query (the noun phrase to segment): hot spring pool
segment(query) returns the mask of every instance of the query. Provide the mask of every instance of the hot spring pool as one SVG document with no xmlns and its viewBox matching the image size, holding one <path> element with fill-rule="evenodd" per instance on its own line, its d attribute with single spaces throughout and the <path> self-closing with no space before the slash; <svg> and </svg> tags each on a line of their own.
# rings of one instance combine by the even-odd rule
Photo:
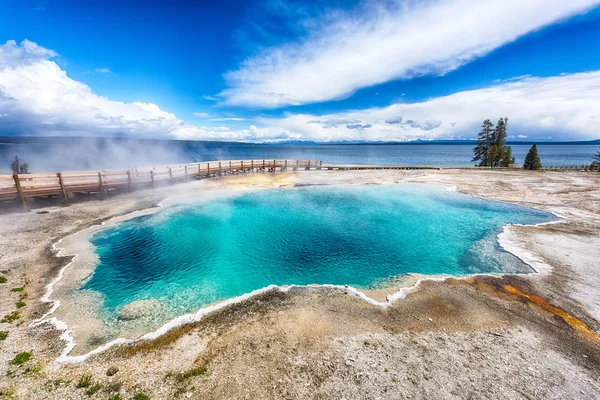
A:
<svg viewBox="0 0 600 400">
<path fill-rule="evenodd" d="M 169 207 L 154 214 L 131 219 L 95 234 L 91 239 L 100 261 L 92 275 L 78 290 L 95 292 L 103 300 L 104 318 L 117 319 L 122 307 L 137 300 L 157 300 L 165 306 L 170 317 L 196 310 L 211 303 L 244 294 L 269 285 L 346 284 L 359 288 L 370 288 L 381 284 L 391 277 L 409 273 L 458 275 L 501 272 L 519 273 L 530 272 L 530 268 L 516 257 L 500 249 L 496 236 L 505 224 L 535 224 L 556 219 L 551 214 L 532 209 L 450 192 L 439 186 L 414 184 L 380 186 L 318 186 L 262 191 L 191 205 Z"/>
</svg>

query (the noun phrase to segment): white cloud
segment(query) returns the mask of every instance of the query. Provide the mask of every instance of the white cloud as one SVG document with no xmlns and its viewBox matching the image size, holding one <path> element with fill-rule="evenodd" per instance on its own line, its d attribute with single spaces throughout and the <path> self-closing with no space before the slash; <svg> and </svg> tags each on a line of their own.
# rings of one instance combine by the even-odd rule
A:
<svg viewBox="0 0 600 400">
<path fill-rule="evenodd" d="M 325 16 L 321 21 L 312 21 L 313 31 L 300 42 L 269 48 L 243 62 L 239 69 L 225 74 L 228 88 L 220 93 L 224 104 L 263 107 L 276 107 L 326 101 L 346 97 L 358 89 L 400 78 L 409 78 L 422 75 L 446 73 L 528 33 L 586 11 L 599 4 L 600 0 L 434 0 L 430 1 L 396 0 L 383 4 L 370 2 L 351 12 Z"/>
<path fill-rule="evenodd" d="M 600 71 L 541 78 L 528 76 L 501 82 L 491 87 L 462 92 L 417 103 L 396 103 L 387 107 L 343 112 L 325 115 L 287 114 L 282 118 L 262 116 L 252 119 L 254 124 L 245 129 L 233 129 L 225 124 L 214 126 L 198 126 L 185 122 L 154 104 L 137 102 L 128 103 L 118 102 L 96 94 L 87 85 L 69 78 L 64 70 L 49 58 L 57 56 L 54 52 L 27 41 L 20 44 L 10 41 L 0 47 L 0 135 L 88 135 L 109 136 L 119 134 L 134 137 L 152 137 L 206 140 L 251 141 L 255 142 L 297 140 L 330 141 L 354 140 L 367 141 L 399 141 L 404 140 L 473 137 L 478 130 L 482 119 L 509 116 L 509 134 L 526 136 L 531 140 L 547 137 L 575 140 L 596 139 L 600 136 Z M 211 121 L 241 121 L 243 118 L 212 118 Z"/>
<path fill-rule="evenodd" d="M 96 94 L 86 85 L 72 79 L 51 59 L 57 55 L 54 51 L 46 49 L 32 42 L 25 40 L 18 45 L 15 41 L 9 41 L 0 46 L 0 135 L 95 135 L 99 136 L 124 135 L 135 137 L 155 137 L 215 140 L 220 139 L 232 140 L 263 139 L 264 134 L 281 135 L 267 130 L 261 131 L 254 127 L 244 130 L 232 131 L 218 127 L 198 127 L 180 120 L 173 114 L 160 109 L 156 104 L 139 102 L 125 103 L 111 100 Z"/>
<path fill-rule="evenodd" d="M 243 121 L 247 120 L 245 118 L 233 117 L 226 117 L 222 118 L 213 118 L 209 120 L 219 122 L 234 121 Z"/>
<path fill-rule="evenodd" d="M 212 117 L 212 115 L 208 113 L 204 112 L 194 112 L 193 115 L 200 118 L 208 118 Z"/>
<path fill-rule="evenodd" d="M 22 41 L 19 45 L 13 40 L 8 40 L 4 45 L 0 45 L 0 69 L 11 67 L 15 68 L 30 65 L 41 60 L 56 57 L 57 55 L 54 51 L 47 49 L 28 40 Z"/>
<path fill-rule="evenodd" d="M 105 68 L 96 68 L 94 71 L 94 72 L 99 73 L 111 75 L 115 75 L 109 68 L 103 67 Z"/>
<path fill-rule="evenodd" d="M 290 115 L 282 119 L 260 118 L 255 120 L 267 126 L 270 131 L 291 132 L 305 140 L 328 141 L 354 140 L 361 141 L 399 141 L 417 139 L 474 138 L 483 119 L 489 118 L 494 121 L 506 115 L 509 119 L 509 132 L 533 140 L 544 137 L 551 137 L 557 140 L 590 140 L 600 138 L 600 71 L 586 73 L 569 74 L 546 78 L 530 77 L 509 80 L 498 85 L 476 90 L 459 92 L 451 95 L 416 103 L 396 103 L 384 108 L 373 108 L 318 116 L 302 114 Z"/>
</svg>

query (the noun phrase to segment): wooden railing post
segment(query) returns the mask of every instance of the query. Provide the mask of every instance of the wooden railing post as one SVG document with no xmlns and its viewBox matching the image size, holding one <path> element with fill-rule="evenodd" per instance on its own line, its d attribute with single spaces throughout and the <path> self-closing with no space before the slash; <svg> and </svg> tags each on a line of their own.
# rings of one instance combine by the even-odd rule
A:
<svg viewBox="0 0 600 400">
<path fill-rule="evenodd" d="M 132 189 L 132 182 L 131 171 L 129 170 L 127 170 L 128 184 L 128 191 L 132 192 L 131 191 Z"/>
<path fill-rule="evenodd" d="M 210 178 L 210 163 L 207 163 L 207 178 Z"/>
<path fill-rule="evenodd" d="M 184 166 L 185 180 L 188 181 L 188 175 L 187 166 L 188 165 Z"/>
<path fill-rule="evenodd" d="M 232 163 L 233 162 L 229 161 L 229 174 L 232 175 Z"/>
<path fill-rule="evenodd" d="M 170 184 L 173 184 L 173 180 L 172 171 L 171 167 L 168 167 L 169 176 Z"/>
<path fill-rule="evenodd" d="M 254 162 L 255 161 L 251 160 L 251 172 L 254 173 Z"/>
<path fill-rule="evenodd" d="M 63 194 L 65 205 L 69 205 L 68 198 L 67 190 L 66 189 L 62 175 L 62 173 L 57 173 L 61 190 Z"/>
<path fill-rule="evenodd" d="M 310 170 L 311 166 L 310 165 L 310 160 L 308 160 L 307 165 L 307 166 L 306 170 Z"/>
<path fill-rule="evenodd" d="M 287 171 L 287 158 L 284 162 L 285 167 L 285 171 Z"/>
<path fill-rule="evenodd" d="M 265 160 L 263 160 L 263 173 L 265 173 Z"/>
<path fill-rule="evenodd" d="M 222 172 L 222 167 L 221 162 L 219 162 L 219 166 L 218 175 L 221 176 Z"/>
<path fill-rule="evenodd" d="M 293 167 L 293 170 L 296 171 L 298 170 L 299 162 L 299 160 L 296 160 L 295 163 L 295 167 Z"/>
<path fill-rule="evenodd" d="M 153 168 L 150 172 L 151 180 L 151 185 L 153 189 L 155 186 L 155 180 L 154 171 Z"/>
<path fill-rule="evenodd" d="M 105 197 L 103 185 L 102 172 L 98 172 L 99 190 L 99 192 L 101 199 L 104 199 Z"/>
<path fill-rule="evenodd" d="M 20 178 L 19 180 L 18 174 L 13 174 L 13 180 L 14 178 L 16 188 L 20 199 L 22 203 L 25 210 L 27 210 L 27 206 L 25 197 L 20 183 Z"/>
<path fill-rule="evenodd" d="M 321 170 L 322 168 L 322 160 L 319 161 L 319 165 L 318 169 Z"/>
<path fill-rule="evenodd" d="M 247 173 L 245 172 L 243 160 L 240 161 L 241 165 L 242 173 L 243 174 Z"/>
</svg>

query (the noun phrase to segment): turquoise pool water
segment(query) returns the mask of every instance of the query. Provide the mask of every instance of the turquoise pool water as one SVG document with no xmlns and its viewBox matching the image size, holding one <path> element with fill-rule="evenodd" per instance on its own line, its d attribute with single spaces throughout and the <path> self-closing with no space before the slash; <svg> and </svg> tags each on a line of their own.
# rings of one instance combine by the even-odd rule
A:
<svg viewBox="0 0 600 400">
<path fill-rule="evenodd" d="M 101 262 L 82 288 L 102 293 L 106 316 L 116 316 L 123 305 L 138 300 L 158 300 L 166 304 L 171 316 L 195 310 L 216 301 L 236 296 L 273 284 L 346 284 L 360 288 L 376 286 L 388 278 L 408 273 L 461 275 L 484 272 L 530 272 L 529 267 L 499 247 L 496 236 L 507 223 L 534 224 L 556 219 L 550 214 L 527 208 L 450 192 L 439 186 L 410 184 L 383 186 L 316 186 L 255 192 L 208 202 L 167 208 L 155 214 L 131 219 L 111 228 L 98 232 L 92 239 Z"/>
</svg>

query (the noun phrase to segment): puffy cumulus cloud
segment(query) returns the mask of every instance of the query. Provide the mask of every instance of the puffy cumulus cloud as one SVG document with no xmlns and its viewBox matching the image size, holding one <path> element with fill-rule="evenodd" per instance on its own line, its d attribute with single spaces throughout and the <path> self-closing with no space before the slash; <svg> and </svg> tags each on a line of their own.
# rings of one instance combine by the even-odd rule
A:
<svg viewBox="0 0 600 400">
<path fill-rule="evenodd" d="M 0 46 L 0 135 L 88 135 L 105 136 L 122 135 L 134 137 L 216 140 L 276 140 L 295 137 L 293 133 L 260 129 L 253 126 L 243 130 L 232 130 L 223 126 L 213 127 L 199 127 L 180 120 L 174 114 L 161 110 L 156 104 L 137 102 L 125 103 L 112 100 L 94 93 L 87 85 L 72 79 L 52 59 L 58 55 L 53 51 L 42 47 L 35 43 L 26 40 L 18 44 L 14 41 L 9 41 Z M 212 117 L 208 114 L 201 114 L 202 117 Z"/>
<path fill-rule="evenodd" d="M 599 4 L 600 0 L 437 0 L 427 1 L 405 0 L 367 2 L 354 11 L 323 16 L 321 20 L 304 22 L 312 30 L 303 40 L 269 48 L 244 61 L 238 69 L 224 74 L 228 87 L 219 94 L 225 104 L 275 108 L 288 105 L 297 105 L 343 98 L 362 88 L 396 79 L 432 74 L 444 74 L 526 34 L 590 9 Z"/>
<path fill-rule="evenodd" d="M 374 108 L 319 116 L 298 114 L 279 119 L 262 119 L 258 121 L 272 129 L 295 133 L 305 140 L 326 141 L 399 141 L 419 139 L 473 138 L 478 131 L 482 120 L 488 118 L 495 120 L 505 116 L 509 117 L 509 133 L 533 140 L 537 138 L 551 138 L 557 140 L 590 140 L 600 138 L 600 70 L 588 73 L 568 74 L 548 78 L 526 77 L 511 80 L 486 88 L 462 92 L 417 103 L 396 103 L 384 108 Z"/>
<path fill-rule="evenodd" d="M 53 51 L 45 48 L 35 43 L 28 40 L 23 40 L 19 45 L 13 40 L 8 40 L 4 45 L 0 45 L 0 68 L 11 67 L 16 67 L 29 65 L 39 61 L 55 57 L 58 55 Z"/>
</svg>

